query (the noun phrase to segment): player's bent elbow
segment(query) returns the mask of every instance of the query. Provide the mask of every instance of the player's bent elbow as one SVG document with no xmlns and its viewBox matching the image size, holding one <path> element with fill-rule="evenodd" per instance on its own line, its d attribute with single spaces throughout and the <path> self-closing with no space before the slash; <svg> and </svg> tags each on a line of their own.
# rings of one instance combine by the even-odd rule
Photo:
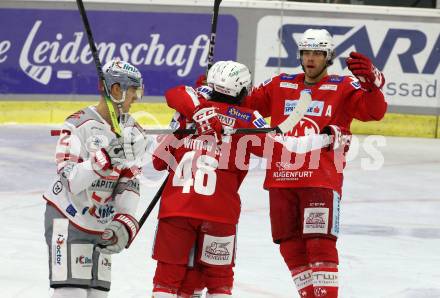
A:
<svg viewBox="0 0 440 298">
<path fill-rule="evenodd" d="M 381 108 L 374 111 L 375 112 L 371 114 L 372 119 L 376 121 L 379 121 L 383 119 L 386 113 L 387 109 L 387 104 L 388 103 L 384 102 Z"/>
</svg>

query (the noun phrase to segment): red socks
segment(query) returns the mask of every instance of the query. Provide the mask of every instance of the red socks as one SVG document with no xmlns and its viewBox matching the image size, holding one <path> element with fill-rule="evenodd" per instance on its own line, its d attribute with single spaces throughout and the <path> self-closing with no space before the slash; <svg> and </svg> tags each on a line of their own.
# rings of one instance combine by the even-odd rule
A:
<svg viewBox="0 0 440 298">
<path fill-rule="evenodd" d="M 314 298 L 313 286 L 312 281 L 312 270 L 311 268 L 307 266 L 308 267 L 303 267 L 297 268 L 291 271 L 293 280 L 294 280 L 295 285 L 301 298 Z"/>
<path fill-rule="evenodd" d="M 317 298 L 338 298 L 338 268 L 332 267 L 316 267 L 312 269 L 312 279 L 314 296 L 310 296 Z M 309 297 L 308 295 L 304 297 Z"/>
</svg>

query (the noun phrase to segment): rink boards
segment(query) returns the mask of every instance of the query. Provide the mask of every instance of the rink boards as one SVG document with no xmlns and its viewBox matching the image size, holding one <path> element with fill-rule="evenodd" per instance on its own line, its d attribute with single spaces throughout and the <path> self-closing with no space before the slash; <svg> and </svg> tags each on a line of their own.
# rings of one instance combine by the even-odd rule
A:
<svg viewBox="0 0 440 298">
<path fill-rule="evenodd" d="M 344 60 L 352 50 L 356 50 L 368 55 L 376 66 L 385 73 L 386 83 L 383 90 L 389 105 L 388 114 L 383 122 L 371 124 L 353 123 L 354 133 L 367 133 L 432 137 L 439 136 L 440 92 L 440 9 L 427 9 L 306 3 L 294 3 L 283 1 L 224 1 L 221 5 L 215 53 L 215 60 L 237 60 L 248 65 L 253 73 L 255 86 L 276 74 L 301 72 L 301 67 L 296 56 L 298 40 L 305 29 L 312 27 L 326 28 L 334 36 L 337 56 L 329 72 L 349 75 Z M 0 17 L 5 24 L 0 29 L 0 123 L 59 123 L 72 112 L 97 99 L 96 70 L 91 58 L 79 15 L 74 1 L 7 1 L 0 2 Z M 92 0 L 85 3 L 101 59 L 105 61 L 118 56 L 137 66 L 143 74 L 146 84 L 145 103 L 155 103 L 150 105 L 141 105 L 137 108 L 153 115 L 157 119 L 142 120 L 145 124 L 166 125 L 171 112 L 163 106 L 163 94 L 169 88 L 178 84 L 192 85 L 200 74 L 205 72 L 213 1 L 205 0 L 170 1 L 166 0 L 138 1 Z"/>
</svg>

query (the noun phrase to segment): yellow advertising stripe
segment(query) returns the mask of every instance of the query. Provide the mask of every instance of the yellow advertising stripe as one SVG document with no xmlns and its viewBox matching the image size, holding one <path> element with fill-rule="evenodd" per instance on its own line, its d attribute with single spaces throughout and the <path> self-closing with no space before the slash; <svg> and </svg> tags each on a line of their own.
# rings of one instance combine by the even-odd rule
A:
<svg viewBox="0 0 440 298">
<path fill-rule="evenodd" d="M 92 102 L 71 102 L 61 101 L 57 102 L 51 101 L 46 102 L 40 101 L 0 101 L 0 124 L 12 123 L 27 124 L 61 124 L 66 117 L 84 107 L 95 104 Z M 353 121 L 351 128 L 354 134 L 374 134 L 398 136 L 407 136 L 433 138 L 437 132 L 437 138 L 440 138 L 440 124 L 436 116 L 397 114 L 386 114 L 385 118 L 379 122 L 367 122 Z M 132 106 L 131 114 L 143 125 L 148 126 L 167 126 L 173 114 L 173 110 L 167 107 L 165 103 L 137 103 Z"/>
<path fill-rule="evenodd" d="M 83 102 L 49 101 L 45 102 L 41 101 L 0 101 L 0 124 L 16 123 L 23 124 L 62 124 L 66 118 L 73 113 L 87 106 L 97 104 L 94 102 Z M 132 106 L 131 113 L 142 125 L 159 126 L 165 126 L 169 124 L 174 111 L 163 103 L 137 103 Z"/>
<path fill-rule="evenodd" d="M 440 138 L 440 124 L 439 126 L 438 116 L 401 114 L 394 114 L 388 113 L 380 122 L 361 122 L 356 120 L 351 124 L 351 129 L 354 134 L 375 134 L 380 135 L 403 136 L 434 138 Z"/>
</svg>

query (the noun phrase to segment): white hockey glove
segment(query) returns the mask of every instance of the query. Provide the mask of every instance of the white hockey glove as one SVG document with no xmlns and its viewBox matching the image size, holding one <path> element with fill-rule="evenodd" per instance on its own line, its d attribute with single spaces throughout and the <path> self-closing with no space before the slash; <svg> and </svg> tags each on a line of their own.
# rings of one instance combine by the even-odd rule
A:
<svg viewBox="0 0 440 298">
<path fill-rule="evenodd" d="M 141 126 L 135 122 L 133 118 L 130 119 L 123 128 L 123 145 L 125 157 L 124 167 L 132 169 L 139 168 L 143 167 L 147 162 L 148 153 L 151 146 L 154 142 L 152 137 L 146 135 L 141 131 L 143 130 Z"/>
<path fill-rule="evenodd" d="M 347 152 L 349 148 L 351 140 L 352 135 L 350 131 L 344 128 L 342 128 L 336 125 L 331 125 L 324 127 L 321 133 L 330 136 L 331 140 L 329 147 L 330 150 L 337 150 L 341 148 L 343 148 L 345 153 L 346 152 Z"/>
<path fill-rule="evenodd" d="M 113 254 L 120 253 L 124 248 L 128 248 L 136 236 L 139 230 L 139 225 L 136 219 L 130 215 L 126 214 L 116 214 L 114 217 L 112 222 L 108 225 L 104 231 L 98 244 L 97 250 L 104 254 Z"/>
<path fill-rule="evenodd" d="M 106 150 L 113 162 L 114 159 L 118 161 L 120 160 L 124 160 L 126 158 L 125 155 L 122 138 L 117 138 L 119 139 L 112 139 L 112 140 Z"/>
<path fill-rule="evenodd" d="M 91 162 L 92 168 L 96 174 L 103 178 L 117 180 L 119 176 L 120 169 L 118 167 L 116 162 L 112 164 L 112 160 L 109 155 L 107 151 L 103 148 L 102 148 L 91 154 Z"/>
</svg>

